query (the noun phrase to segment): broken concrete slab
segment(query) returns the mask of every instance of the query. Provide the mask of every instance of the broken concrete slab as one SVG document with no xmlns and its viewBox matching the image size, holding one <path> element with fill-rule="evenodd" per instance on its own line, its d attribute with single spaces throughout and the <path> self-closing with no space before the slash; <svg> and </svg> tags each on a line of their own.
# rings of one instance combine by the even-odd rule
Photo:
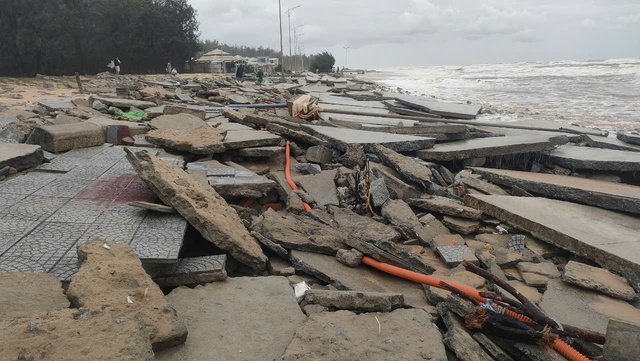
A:
<svg viewBox="0 0 640 361">
<path fill-rule="evenodd" d="M 447 328 L 443 341 L 445 345 L 455 353 L 456 357 L 462 361 L 493 361 L 492 357 L 486 354 L 484 350 L 472 337 L 461 320 L 448 308 L 445 302 L 442 302 L 437 305 L 438 312 L 442 318 Z"/>
<path fill-rule="evenodd" d="M 614 274 L 604 269 L 594 267 L 581 263 L 573 261 L 569 261 L 565 267 L 562 277 L 563 281 L 585 288 L 601 292 L 610 296 L 628 301 L 632 301 L 637 298 L 635 291 L 627 282 L 625 278 Z"/>
<path fill-rule="evenodd" d="M 8 321 L 19 318 L 28 317 L 43 313 L 69 308 L 70 304 L 64 293 L 61 282 L 52 274 L 40 273 L 16 272 L 0 272 L 0 321 Z"/>
<path fill-rule="evenodd" d="M 314 220 L 304 215 L 282 214 L 269 209 L 256 219 L 251 227 L 253 231 L 289 250 L 293 249 L 297 250 L 321 253 L 331 255 L 335 255 L 339 249 L 347 249 L 344 235 L 336 229 Z"/>
<path fill-rule="evenodd" d="M 449 198 L 434 196 L 429 198 L 423 198 L 413 199 L 408 203 L 412 206 L 441 214 L 464 218 L 475 220 L 478 220 L 482 218 L 482 212 L 473 208 L 466 206 L 461 202 Z"/>
<path fill-rule="evenodd" d="M 403 200 L 390 200 L 382 207 L 382 215 L 388 219 L 390 223 L 394 225 L 403 235 L 407 239 L 419 239 L 423 245 L 428 246 L 437 233 L 427 228 L 421 224 L 418 218 L 408 205 Z"/>
<path fill-rule="evenodd" d="M 268 277 L 242 277 L 230 278 L 223 282 L 213 283 L 191 289 L 182 286 L 172 291 L 167 298 L 184 320 L 189 330 L 189 336 L 184 345 L 156 353 L 156 360 L 161 361 L 192 360 L 274 360 L 280 358 L 293 338 L 296 331 L 306 319 L 299 307 L 292 289 L 285 277 L 270 276 Z"/>
<path fill-rule="evenodd" d="M 265 270 L 267 258 L 263 253 L 260 245 L 249 233 L 234 209 L 228 205 L 226 201 L 210 187 L 204 186 L 183 170 L 144 152 L 135 152 L 125 148 L 129 160 L 144 181 L 164 203 L 173 207 L 208 240 L 217 246 L 229 252 L 232 257 L 245 264 L 257 270 Z"/>
<path fill-rule="evenodd" d="M 235 130 L 233 131 L 228 131 L 223 143 L 227 149 L 234 149 L 249 148 L 280 145 L 282 138 L 279 136 L 266 131 L 246 130 Z"/>
<path fill-rule="evenodd" d="M 638 217 L 631 216 L 603 209 L 566 202 L 542 198 L 481 195 L 465 196 L 465 204 L 469 205 L 518 228 L 526 230 L 539 239 L 570 251 L 582 257 L 593 260 L 605 268 L 620 272 L 628 267 L 640 273 L 640 238 L 640 223 Z"/>
<path fill-rule="evenodd" d="M 437 235 L 435 236 L 450 234 L 449 229 L 444 226 L 437 218 L 430 214 L 426 214 L 425 216 L 419 218 L 419 221 L 427 228 L 433 231 Z"/>
<path fill-rule="evenodd" d="M 416 189 L 403 181 L 393 174 L 393 170 L 389 168 L 383 169 L 378 165 L 374 163 L 370 163 L 372 170 L 372 172 L 376 178 L 384 178 L 391 197 L 397 199 L 401 199 L 406 202 L 407 202 L 411 199 L 420 197 L 420 192 Z"/>
<path fill-rule="evenodd" d="M 638 354 L 637 343 L 640 338 L 640 328 L 639 326 L 615 320 L 610 320 L 607 327 L 606 337 L 606 341 L 603 348 L 604 361 L 632 361 L 638 358 Z"/>
<path fill-rule="evenodd" d="M 553 148 L 555 144 L 546 137 L 513 136 L 507 137 L 498 137 L 482 138 L 438 144 L 430 149 L 424 149 L 416 152 L 417 157 L 425 160 L 436 161 L 467 160 L 466 159 L 478 158 L 535 152 L 542 152 Z"/>
<path fill-rule="evenodd" d="M 404 307 L 404 298 L 403 294 L 393 293 L 367 292 L 353 291 L 312 290 L 306 291 L 304 300 L 310 304 L 317 304 L 332 310 L 349 310 L 359 312 L 390 312 L 396 309 Z"/>
<path fill-rule="evenodd" d="M 176 130 L 166 129 L 158 129 L 150 131 L 145 137 L 150 143 L 174 150 L 188 152 L 196 154 L 211 154 L 224 152 L 226 148 L 223 141 L 227 132 L 206 126 L 202 127 Z"/>
<path fill-rule="evenodd" d="M 187 164 L 187 172 L 203 184 L 207 184 L 213 187 L 218 194 L 226 198 L 248 198 L 252 197 L 259 198 L 265 195 L 267 192 L 276 187 L 276 183 L 273 181 L 258 175 L 246 168 L 236 163 L 229 161 L 223 164 L 215 160 L 207 160 Z"/>
<path fill-rule="evenodd" d="M 335 287 L 340 290 L 347 290 L 392 293 L 400 293 L 404 295 L 405 304 L 418 308 L 427 306 L 427 300 L 422 285 L 392 276 L 374 269 L 366 267 L 351 268 L 338 262 L 335 257 L 313 253 L 303 252 L 294 250 L 290 252 L 290 259 L 296 269 L 305 273 L 313 276 Z"/>
<path fill-rule="evenodd" d="M 550 317 L 562 323 L 604 334 L 610 319 L 620 320 L 640 327 L 640 310 L 626 302 L 574 286 L 563 282 L 559 279 L 551 279 L 548 284 L 539 307 Z"/>
<path fill-rule="evenodd" d="M 15 168 L 18 171 L 22 171 L 33 167 L 40 164 L 44 161 L 44 154 L 40 145 L 19 144 L 7 143 L 0 143 L 0 169 L 7 167 Z"/>
<path fill-rule="evenodd" d="M 521 273 L 532 273 L 544 276 L 550 278 L 560 278 L 561 275 L 556 266 L 556 265 L 551 262 L 532 263 L 530 262 L 521 262 L 516 265 L 518 269 Z"/>
<path fill-rule="evenodd" d="M 226 255 L 215 255 L 180 259 L 177 263 L 165 267 L 154 273 L 153 279 L 156 284 L 161 287 L 171 287 L 190 286 L 212 282 L 223 281 L 227 279 L 227 273 L 225 269 L 226 259 Z"/>
<path fill-rule="evenodd" d="M 387 186 L 384 178 L 380 177 L 381 178 L 376 178 L 370 182 L 370 186 L 369 188 L 371 204 L 376 208 L 380 208 L 391 198 L 390 193 Z"/>
<path fill-rule="evenodd" d="M 498 195 L 511 195 L 500 187 L 480 179 L 472 177 L 467 177 L 462 179 L 462 183 L 467 186 L 477 190 L 485 194 Z"/>
<path fill-rule="evenodd" d="M 41 146 L 43 150 L 55 153 L 63 152 L 69 150 L 96 146 L 104 144 L 105 140 L 105 134 L 101 126 L 87 122 L 78 123 L 35 127 L 27 140 L 28 144 L 37 144 Z"/>
<path fill-rule="evenodd" d="M 208 127 L 208 125 L 205 121 L 200 118 L 190 114 L 184 113 L 179 114 L 169 115 L 163 115 L 155 118 L 148 123 L 152 129 L 171 130 L 184 130 L 203 127 Z"/>
<path fill-rule="evenodd" d="M 197 117 L 203 120 L 206 120 L 206 112 L 205 107 L 196 106 L 190 105 L 192 106 L 178 105 L 171 105 L 167 104 L 164 109 L 164 114 L 172 115 L 177 114 L 189 114 Z"/>
<path fill-rule="evenodd" d="M 136 360 L 153 361 L 154 356 L 149 338 L 149 333 L 139 315 L 130 312 L 103 310 L 102 311 L 66 309 L 31 315 L 12 321 L 0 321 L 0 336 L 2 343 L 0 350 L 0 359 L 5 360 L 100 360 L 127 361 Z"/>
<path fill-rule="evenodd" d="M 419 186 L 421 190 L 426 191 L 432 190 L 433 173 L 429 167 L 412 158 L 404 156 L 396 152 L 381 145 L 371 145 L 371 151 L 378 156 L 383 163 L 396 171 L 410 182 Z"/>
<path fill-rule="evenodd" d="M 97 100 L 104 104 L 108 106 L 113 106 L 121 109 L 134 107 L 141 109 L 145 109 L 156 106 L 156 104 L 152 102 L 121 98 L 111 98 L 92 95 L 89 99 L 89 102 L 92 103 Z"/>
<path fill-rule="evenodd" d="M 380 144 L 395 151 L 413 151 L 421 149 L 431 148 L 435 143 L 435 139 L 431 138 L 408 135 L 402 135 L 351 129 L 329 127 L 325 126 L 301 125 L 301 129 L 308 132 L 313 135 L 325 140 L 332 146 L 344 152 L 349 144 L 360 144 L 364 147 L 365 151 L 369 151 L 375 144 Z"/>
<path fill-rule="evenodd" d="M 277 124 L 269 123 L 266 128 L 269 131 L 273 133 L 278 134 L 288 139 L 311 145 L 324 145 L 328 144 L 326 140 L 321 139 L 308 134 L 308 133 L 297 130 L 291 129 L 287 127 Z"/>
<path fill-rule="evenodd" d="M 477 258 L 476 258 L 472 249 L 465 245 L 456 245 L 452 246 L 440 246 L 436 247 L 435 251 L 440 255 L 445 263 L 450 267 L 455 267 L 464 261 L 467 260 L 467 261 L 477 263 Z"/>
<path fill-rule="evenodd" d="M 391 355 L 400 360 L 414 360 L 423 359 L 435 361 L 446 361 L 447 358 L 439 329 L 431 322 L 431 316 L 422 310 L 399 309 L 389 313 L 379 314 L 365 313 L 358 315 L 348 311 L 324 312 L 313 314 L 296 333 L 294 338 L 282 358 L 283 361 L 291 361 L 305 359 L 320 359 L 330 361 L 353 360 L 364 360 L 377 361 L 388 360 Z"/>
<path fill-rule="evenodd" d="M 475 119 L 482 107 L 477 105 L 452 103 L 438 101 L 424 97 L 420 97 L 403 94 L 401 95 L 395 93 L 395 100 L 402 104 L 425 112 L 451 118 L 464 119 Z"/>
<path fill-rule="evenodd" d="M 38 104 L 50 111 L 62 111 L 75 108 L 75 105 L 68 99 L 45 99 L 38 102 Z"/>
<path fill-rule="evenodd" d="M 604 171 L 632 172 L 640 170 L 640 152 L 615 150 L 584 147 L 569 145 L 563 145 L 550 153 L 550 158 L 552 163 L 570 169 L 584 169 Z"/>
<path fill-rule="evenodd" d="M 444 216 L 442 220 L 443 225 L 444 225 L 451 230 L 466 235 L 474 233 L 478 231 L 480 227 L 480 223 L 477 221 L 464 218 L 455 217 L 451 216 Z"/>
<path fill-rule="evenodd" d="M 139 201 L 132 201 L 134 202 L 129 202 L 129 205 L 132 206 L 152 211 L 157 212 L 172 214 L 177 213 L 175 209 L 171 207 L 165 205 L 154 203 Z"/>
<path fill-rule="evenodd" d="M 543 195 L 547 197 L 561 199 L 583 204 L 638 214 L 640 214 L 640 187 L 621 183 L 614 183 L 605 181 L 551 174 L 525 172 L 497 169 L 479 168 L 473 168 L 474 173 L 480 174 L 485 178 L 495 183 L 507 186 L 517 186 L 527 191 Z"/>
<path fill-rule="evenodd" d="M 80 246 L 78 250 L 78 260 L 81 265 L 79 271 L 72 277 L 67 294 L 73 306 L 78 308 L 82 307 L 94 310 L 102 310 L 106 307 L 110 307 L 116 311 L 127 311 L 141 314 L 145 326 L 149 329 L 150 339 L 155 351 L 184 343 L 187 337 L 187 329 L 177 316 L 171 306 L 167 303 L 161 290 L 144 270 L 140 261 L 130 246 L 122 244 L 93 241 Z"/>
<path fill-rule="evenodd" d="M 394 242 L 400 239 L 401 235 L 395 228 L 376 221 L 369 217 L 359 215 L 348 209 L 332 206 L 328 206 L 329 210 L 332 214 L 338 229 L 344 234 L 358 239 L 362 241 L 374 244 L 381 242 Z"/>
<path fill-rule="evenodd" d="M 318 174 L 301 176 L 294 179 L 305 191 L 315 199 L 318 205 L 325 207 L 329 205 L 339 205 L 339 200 L 337 195 L 337 191 L 334 179 L 337 173 L 337 169 L 323 171 Z"/>
<path fill-rule="evenodd" d="M 333 153 L 327 147 L 320 145 L 316 146 L 312 146 L 308 148 L 305 154 L 305 158 L 310 162 L 319 164 L 323 164 L 332 163 L 333 157 Z"/>
<path fill-rule="evenodd" d="M 280 155 L 284 155 L 285 151 L 285 148 L 281 146 L 266 146 L 262 147 L 254 147 L 248 148 L 238 149 L 236 154 L 241 157 L 254 158 L 267 158 L 276 157 Z"/>
<path fill-rule="evenodd" d="M 629 144 L 640 145 L 640 134 L 637 132 L 618 132 L 616 135 L 617 139 Z"/>
<path fill-rule="evenodd" d="M 363 253 L 356 249 L 348 250 L 340 249 L 336 255 L 336 259 L 341 263 L 350 267 L 355 268 L 360 266 L 362 262 Z"/>
</svg>

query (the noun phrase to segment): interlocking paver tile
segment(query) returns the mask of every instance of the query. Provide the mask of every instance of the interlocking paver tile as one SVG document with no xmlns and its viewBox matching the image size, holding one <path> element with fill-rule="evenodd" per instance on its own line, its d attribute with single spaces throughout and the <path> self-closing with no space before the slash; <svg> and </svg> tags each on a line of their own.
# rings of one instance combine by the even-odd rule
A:
<svg viewBox="0 0 640 361">
<path fill-rule="evenodd" d="M 30 195 L 46 185 L 58 179 L 59 175 L 57 174 L 38 172 L 31 172 L 0 182 L 0 193 L 13 194 Z"/>
</svg>

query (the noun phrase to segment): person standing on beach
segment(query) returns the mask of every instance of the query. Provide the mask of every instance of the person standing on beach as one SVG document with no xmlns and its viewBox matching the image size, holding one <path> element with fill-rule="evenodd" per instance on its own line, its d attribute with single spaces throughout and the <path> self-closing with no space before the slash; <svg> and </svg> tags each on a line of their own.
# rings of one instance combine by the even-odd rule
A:
<svg viewBox="0 0 640 361">
<path fill-rule="evenodd" d="M 167 73 L 171 73 L 172 72 L 172 68 L 171 61 L 170 59 L 166 67 L 166 71 Z"/>
<path fill-rule="evenodd" d="M 237 69 L 236 74 L 236 79 L 241 82 L 244 74 L 244 66 L 241 64 L 240 64 Z"/>
<path fill-rule="evenodd" d="M 258 84 L 262 84 L 264 79 L 264 73 L 262 69 L 263 68 L 260 68 L 257 73 L 256 76 L 257 76 Z"/>
<path fill-rule="evenodd" d="M 116 74 L 117 75 L 121 74 L 120 73 L 120 68 L 121 62 L 117 56 L 114 61 L 114 66 Z"/>
</svg>

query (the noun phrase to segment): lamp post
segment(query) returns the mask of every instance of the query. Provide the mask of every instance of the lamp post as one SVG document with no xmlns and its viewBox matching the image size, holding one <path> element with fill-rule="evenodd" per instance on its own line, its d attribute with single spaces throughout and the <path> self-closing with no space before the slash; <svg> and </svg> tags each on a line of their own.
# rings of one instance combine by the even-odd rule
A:
<svg viewBox="0 0 640 361">
<path fill-rule="evenodd" d="M 281 69 L 281 79 L 284 83 L 285 78 L 284 73 L 284 60 L 283 45 L 282 24 L 282 13 L 281 0 L 279 0 L 279 13 L 280 33 L 280 45 L 281 65 L 280 63 Z"/>
<path fill-rule="evenodd" d="M 296 9 L 302 6 L 300 5 L 298 5 L 287 9 L 289 10 L 286 11 L 288 18 L 288 22 L 289 30 L 288 34 L 289 38 L 289 42 L 290 58 L 292 55 L 292 49 L 291 30 L 291 12 Z"/>
<path fill-rule="evenodd" d="M 345 50 L 345 69 L 348 65 L 348 51 L 349 47 L 347 46 L 343 47 Z"/>
</svg>

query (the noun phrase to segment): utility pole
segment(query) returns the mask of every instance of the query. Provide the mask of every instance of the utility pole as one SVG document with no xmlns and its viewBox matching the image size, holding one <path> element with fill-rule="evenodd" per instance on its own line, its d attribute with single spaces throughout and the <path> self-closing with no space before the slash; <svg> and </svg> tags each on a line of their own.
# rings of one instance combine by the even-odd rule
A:
<svg viewBox="0 0 640 361">
<path fill-rule="evenodd" d="M 291 30 L 291 12 L 296 9 L 302 6 L 300 5 L 298 5 L 287 9 L 289 10 L 286 11 L 286 12 L 288 16 L 288 22 L 289 31 L 288 33 L 289 41 L 290 59 L 292 55 L 292 49 Z"/>
<path fill-rule="evenodd" d="M 348 51 L 349 47 L 347 46 L 342 47 L 345 49 L 345 67 L 344 65 L 345 69 L 348 65 Z"/>
<path fill-rule="evenodd" d="M 295 48 L 294 55 L 294 71 L 296 71 L 298 70 L 297 63 L 298 63 L 297 59 L 298 49 L 299 51 L 297 44 L 298 40 L 298 36 L 304 35 L 302 34 L 298 35 L 296 30 L 304 25 L 298 25 L 293 28 L 294 32 L 294 41 L 293 39 L 294 45 L 294 50 Z"/>
<path fill-rule="evenodd" d="M 280 33 L 280 44 L 281 52 L 280 50 L 281 60 L 281 65 L 280 63 L 281 69 L 281 79 L 284 83 L 285 78 L 284 71 L 284 61 L 283 44 L 282 23 L 282 13 L 281 0 L 279 0 L 279 13 Z"/>
</svg>

